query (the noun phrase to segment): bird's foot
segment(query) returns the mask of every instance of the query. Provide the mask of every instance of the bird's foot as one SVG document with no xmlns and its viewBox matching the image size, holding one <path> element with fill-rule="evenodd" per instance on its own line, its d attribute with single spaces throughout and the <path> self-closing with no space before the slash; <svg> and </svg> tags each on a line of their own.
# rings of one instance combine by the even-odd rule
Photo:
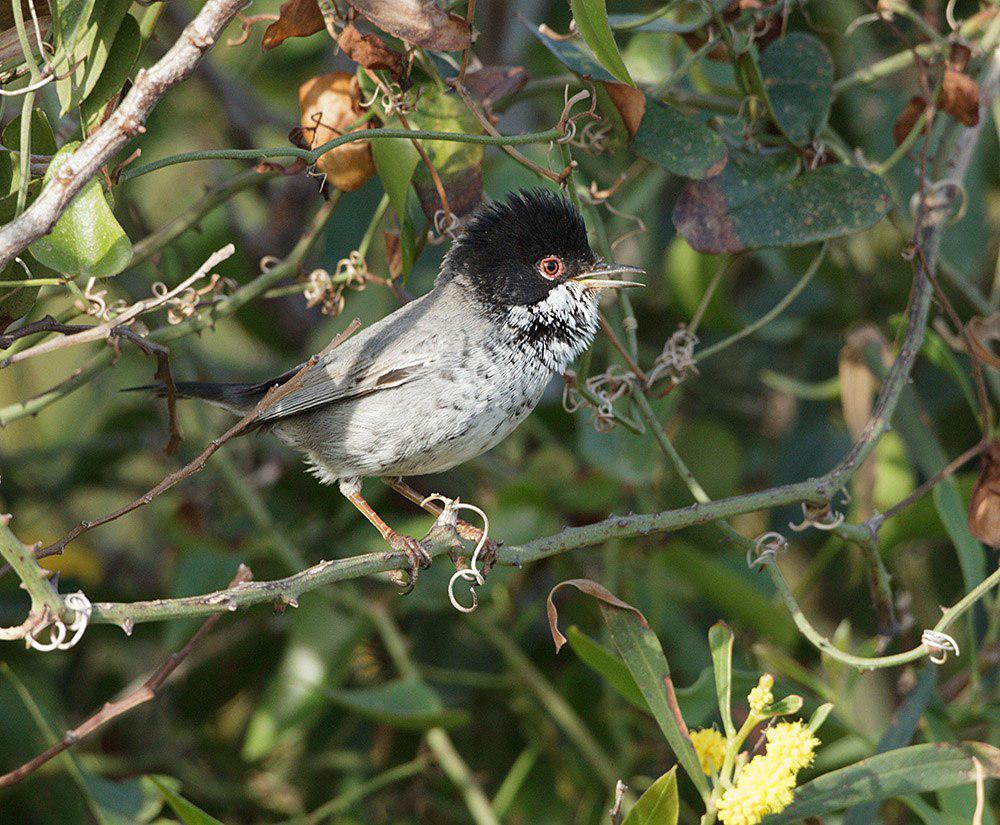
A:
<svg viewBox="0 0 1000 825">
<path fill-rule="evenodd" d="M 385 537 L 387 542 L 394 552 L 403 553 L 407 560 L 409 577 L 406 582 L 398 582 L 405 587 L 402 596 L 410 593 L 414 588 L 417 582 L 420 569 L 431 567 L 432 557 L 425 546 L 419 541 L 411 537 L 397 533 L 394 531 Z"/>
</svg>

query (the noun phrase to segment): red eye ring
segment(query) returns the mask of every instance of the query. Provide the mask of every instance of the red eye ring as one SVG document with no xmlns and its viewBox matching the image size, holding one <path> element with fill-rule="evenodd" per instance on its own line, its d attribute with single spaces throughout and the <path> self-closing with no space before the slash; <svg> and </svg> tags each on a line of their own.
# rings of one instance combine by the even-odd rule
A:
<svg viewBox="0 0 1000 825">
<path fill-rule="evenodd" d="M 564 262 L 557 256 L 547 256 L 537 263 L 537 268 L 540 274 L 547 279 L 554 280 L 560 277 L 564 272 Z"/>
</svg>

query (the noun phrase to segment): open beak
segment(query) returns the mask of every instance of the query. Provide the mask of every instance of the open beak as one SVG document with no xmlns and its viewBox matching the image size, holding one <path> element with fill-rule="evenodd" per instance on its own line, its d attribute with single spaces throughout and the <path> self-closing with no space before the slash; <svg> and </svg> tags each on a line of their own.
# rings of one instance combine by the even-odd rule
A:
<svg viewBox="0 0 1000 825">
<path fill-rule="evenodd" d="M 642 275 L 646 272 L 641 268 L 623 264 L 609 263 L 601 261 L 579 275 L 571 279 L 582 284 L 588 288 L 596 290 L 608 288 L 639 287 L 645 286 L 641 282 L 621 279 L 621 276 L 634 275 Z"/>
</svg>

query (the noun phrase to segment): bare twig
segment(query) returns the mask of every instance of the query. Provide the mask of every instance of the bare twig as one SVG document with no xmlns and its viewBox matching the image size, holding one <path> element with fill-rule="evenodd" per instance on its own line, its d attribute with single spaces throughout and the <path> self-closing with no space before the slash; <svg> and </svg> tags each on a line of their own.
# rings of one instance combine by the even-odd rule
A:
<svg viewBox="0 0 1000 825">
<path fill-rule="evenodd" d="M 73 334 L 69 334 L 61 338 L 50 339 L 0 361 L 0 369 L 42 354 L 49 353 L 82 343 L 106 339 L 115 334 L 115 330 L 125 326 L 141 315 L 161 306 L 182 293 L 193 284 L 207 275 L 211 269 L 234 254 L 235 246 L 229 244 L 211 255 L 197 271 L 174 288 L 162 294 L 136 302 L 110 320 L 100 324 L 83 328 Z"/>
<path fill-rule="evenodd" d="M 130 139 L 145 130 L 143 124 L 158 101 L 174 86 L 189 76 L 201 58 L 214 43 L 225 26 L 245 4 L 245 0 L 207 0 L 196 17 L 162 59 L 148 69 L 140 70 L 130 91 L 109 119 L 71 155 L 27 209 L 15 219 L 0 228 L 0 270 L 33 241 L 49 232 L 73 198 Z"/>
<path fill-rule="evenodd" d="M 0 788 L 8 787 L 17 783 L 49 761 L 90 735 L 109 722 L 143 704 L 156 698 L 156 692 L 221 618 L 221 613 L 208 618 L 182 648 L 170 656 L 142 685 L 118 699 L 107 703 L 78 726 L 66 732 L 59 741 L 16 769 L 0 776 Z M 249 568 L 241 564 L 229 587 L 234 587 L 253 579 Z"/>
</svg>

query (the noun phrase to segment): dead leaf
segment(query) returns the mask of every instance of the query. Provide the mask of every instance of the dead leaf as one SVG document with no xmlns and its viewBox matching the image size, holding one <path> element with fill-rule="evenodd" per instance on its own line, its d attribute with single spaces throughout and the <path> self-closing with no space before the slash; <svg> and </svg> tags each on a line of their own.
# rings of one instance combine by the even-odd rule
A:
<svg viewBox="0 0 1000 825">
<path fill-rule="evenodd" d="M 312 149 L 344 133 L 345 129 L 359 118 L 363 112 L 359 105 L 359 88 L 355 75 L 344 72 L 335 72 L 311 78 L 298 89 L 301 114 L 301 135 L 308 148 Z M 330 183 L 339 190 L 349 192 L 359 188 L 371 178 L 375 170 L 368 141 L 355 141 L 337 147 L 325 153 L 318 159 L 316 166 L 327 175 Z"/>
<path fill-rule="evenodd" d="M 644 116 L 646 107 L 646 98 L 643 92 L 629 85 L 605 80 L 602 84 L 619 113 L 628 132 L 629 141 L 634 139 Z"/>
<path fill-rule="evenodd" d="M 466 49 L 471 45 L 472 35 L 471 28 L 464 18 L 444 11 L 434 0 L 347 0 L 350 4 L 369 20 L 387 33 L 407 42 L 434 51 L 458 51 Z"/>
<path fill-rule="evenodd" d="M 926 100 L 920 96 L 915 96 L 910 99 L 897 118 L 893 127 L 893 138 L 895 143 L 898 147 L 912 130 L 926 109 Z M 923 130 L 926 134 L 928 124 L 924 124 Z"/>
<path fill-rule="evenodd" d="M 983 455 L 980 474 L 973 488 L 968 515 L 968 526 L 970 531 L 977 539 L 990 546 L 1000 547 L 1000 439 L 995 439 Z"/>
<path fill-rule="evenodd" d="M 584 593 L 614 607 L 632 612 L 637 616 L 640 624 L 644 629 L 649 629 L 648 621 L 638 609 L 620 599 L 598 583 L 588 579 L 570 579 L 559 583 L 553 587 L 547 598 L 546 609 L 550 631 L 558 653 L 567 640 L 558 628 L 558 615 L 553 599 L 556 592 L 567 586 L 572 586 Z"/>
<path fill-rule="evenodd" d="M 978 84 L 968 75 L 961 71 L 950 67 L 946 68 L 939 99 L 940 108 L 949 114 L 962 125 L 969 127 L 977 125 L 979 121 L 980 98 Z"/>
<path fill-rule="evenodd" d="M 325 24 L 316 0 L 288 0 L 280 8 L 279 19 L 268 26 L 263 35 L 261 47 L 264 52 L 276 47 L 289 37 L 307 37 L 324 29 Z"/>
<path fill-rule="evenodd" d="M 527 71 L 519 66 L 490 66 L 467 72 L 464 79 L 464 87 L 488 110 L 496 101 L 519 92 L 526 84 L 529 78 Z"/>
<path fill-rule="evenodd" d="M 362 34 L 353 24 L 349 23 L 342 30 L 338 39 L 338 45 L 351 59 L 366 69 L 388 71 L 397 81 L 402 76 L 403 60 L 401 53 L 387 47 L 381 39 L 375 34 Z"/>
<path fill-rule="evenodd" d="M 996 312 L 987 318 L 975 317 L 970 320 L 966 326 L 966 330 L 975 357 L 983 363 L 1000 370 L 1000 356 L 994 354 L 987 342 L 1000 341 L 1000 312 Z"/>
</svg>

